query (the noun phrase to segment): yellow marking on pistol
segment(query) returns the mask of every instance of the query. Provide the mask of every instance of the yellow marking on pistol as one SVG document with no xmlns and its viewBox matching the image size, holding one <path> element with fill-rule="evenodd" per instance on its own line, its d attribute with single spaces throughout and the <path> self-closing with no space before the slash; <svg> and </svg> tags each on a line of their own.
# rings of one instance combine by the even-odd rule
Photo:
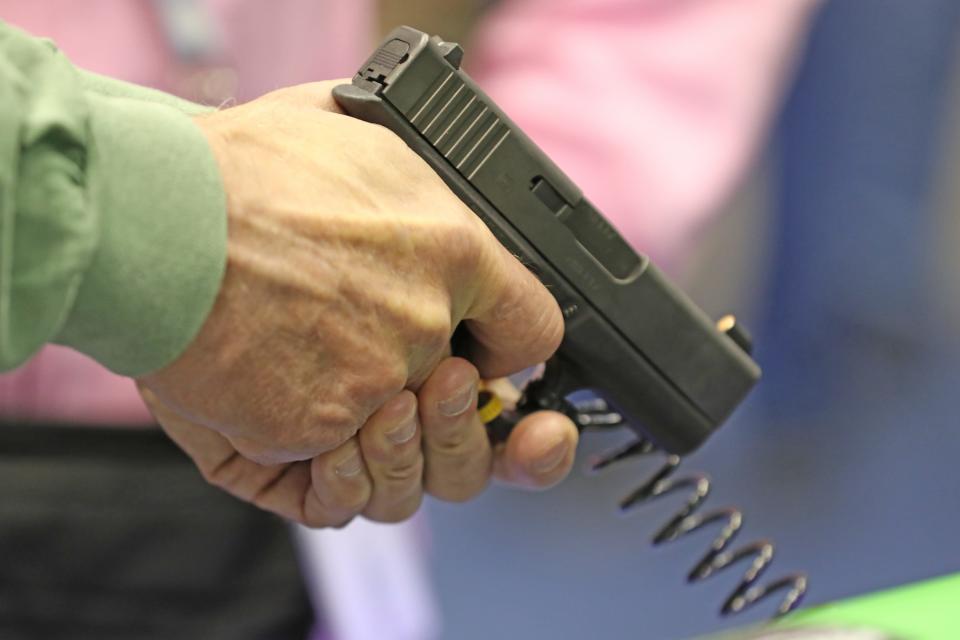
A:
<svg viewBox="0 0 960 640">
<path fill-rule="evenodd" d="M 488 424 L 500 416 L 503 410 L 503 403 L 497 395 L 490 391 L 486 390 L 482 390 L 478 395 L 478 414 L 481 420 L 484 424 Z"/>
</svg>

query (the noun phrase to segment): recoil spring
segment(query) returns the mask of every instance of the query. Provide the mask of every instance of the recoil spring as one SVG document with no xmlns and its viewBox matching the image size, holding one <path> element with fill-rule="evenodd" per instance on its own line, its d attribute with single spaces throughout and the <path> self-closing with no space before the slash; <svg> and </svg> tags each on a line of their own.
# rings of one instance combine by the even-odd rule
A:
<svg viewBox="0 0 960 640">
<path fill-rule="evenodd" d="M 720 525 L 720 530 L 708 550 L 686 576 L 689 583 L 701 581 L 743 560 L 753 558 L 735 589 L 723 604 L 719 614 L 724 616 L 738 613 L 779 592 L 785 593 L 773 617 L 779 617 L 799 607 L 807 588 L 807 576 L 802 573 L 793 573 L 759 585 L 760 579 L 767 570 L 774 556 L 774 543 L 762 538 L 737 548 L 730 548 L 743 525 L 743 514 L 735 507 L 725 507 L 703 512 L 699 510 L 711 491 L 711 479 L 701 472 L 676 475 L 682 459 L 678 456 L 668 455 L 662 465 L 643 483 L 623 498 L 619 505 L 621 512 L 629 512 L 644 504 L 669 495 L 686 492 L 688 497 L 682 508 L 653 535 L 652 542 L 654 546 L 672 542 L 714 524 Z M 601 398 L 575 404 L 568 414 L 584 429 L 609 429 L 623 424 L 622 417 L 609 409 Z M 592 461 L 591 470 L 597 471 L 629 459 L 663 454 L 650 440 L 638 438 L 598 456 Z"/>
</svg>

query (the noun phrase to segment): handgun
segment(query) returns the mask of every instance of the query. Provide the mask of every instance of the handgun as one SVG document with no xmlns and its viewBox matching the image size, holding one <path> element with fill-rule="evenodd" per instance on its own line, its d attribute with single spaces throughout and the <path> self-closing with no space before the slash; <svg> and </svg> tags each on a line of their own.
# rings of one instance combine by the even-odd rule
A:
<svg viewBox="0 0 960 640">
<path fill-rule="evenodd" d="M 388 128 L 405 141 L 486 224 L 501 243 L 529 268 L 556 298 L 565 320 L 564 339 L 538 387 L 534 385 L 525 396 L 528 409 L 556 408 L 571 391 L 588 388 L 611 404 L 630 427 L 670 453 L 685 454 L 697 448 L 734 410 L 760 378 L 760 369 L 750 356 L 747 333 L 728 316 L 718 326 L 645 256 L 636 252 L 584 196 L 580 190 L 460 68 L 464 50 L 458 45 L 405 26 L 393 30 L 353 77 L 352 83 L 334 88 L 334 99 L 348 114 Z M 540 394 L 531 402 L 534 389 Z"/>
<path fill-rule="evenodd" d="M 564 337 L 556 354 L 547 361 L 541 376 L 527 383 L 515 408 L 505 413 L 495 395 L 481 391 L 477 410 L 493 442 L 503 440 L 522 416 L 544 408 L 568 414 L 578 427 L 626 425 L 635 432 L 635 439 L 594 459 L 594 469 L 663 450 L 668 454 L 659 469 L 619 502 L 622 512 L 679 491 L 690 492 L 682 508 L 653 534 L 654 545 L 674 541 L 708 526 L 720 527 L 715 539 L 687 576 L 689 582 L 703 580 L 732 565 L 750 560 L 749 566 L 721 608 L 721 614 L 736 613 L 776 593 L 785 592 L 775 613 L 780 616 L 798 607 L 808 587 L 805 573 L 794 573 L 760 583 L 775 553 L 772 541 L 759 539 L 733 549 L 744 518 L 734 506 L 699 512 L 710 491 L 710 477 L 698 472 L 676 476 L 682 456 L 698 448 L 731 414 L 761 377 L 760 368 L 751 357 L 750 335 L 731 315 L 714 322 L 643 255 L 636 252 L 567 177 L 461 69 L 462 47 L 406 26 L 393 30 L 348 83 L 334 88 L 334 97 L 345 113 L 390 129 L 433 168 L 457 196 L 489 227 L 497 239 L 539 278 L 556 299 L 564 318 Z M 570 395 L 587 388 L 598 396 L 587 402 L 572 402 Z"/>
</svg>

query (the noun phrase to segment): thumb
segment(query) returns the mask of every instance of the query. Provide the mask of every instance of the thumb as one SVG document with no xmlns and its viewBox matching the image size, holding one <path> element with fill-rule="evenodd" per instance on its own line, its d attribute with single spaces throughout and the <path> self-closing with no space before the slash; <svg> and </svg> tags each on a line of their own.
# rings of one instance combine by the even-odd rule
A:
<svg viewBox="0 0 960 640">
<path fill-rule="evenodd" d="M 563 335 L 563 318 L 556 300 L 528 269 L 491 236 L 491 244 L 496 246 L 486 272 L 474 303 L 464 317 L 472 339 L 467 343 L 468 359 L 475 364 L 483 378 L 503 377 L 544 361 L 550 357 L 560 345 Z"/>
</svg>

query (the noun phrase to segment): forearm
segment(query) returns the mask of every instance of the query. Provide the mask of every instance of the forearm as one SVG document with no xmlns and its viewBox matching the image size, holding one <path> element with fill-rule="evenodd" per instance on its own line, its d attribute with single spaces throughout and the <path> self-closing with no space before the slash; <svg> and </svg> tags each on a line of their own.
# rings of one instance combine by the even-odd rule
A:
<svg viewBox="0 0 960 640">
<path fill-rule="evenodd" d="M 155 92 L 79 72 L 51 45 L 0 23 L 0 253 L 0 370 L 15 368 L 46 342 L 59 342 L 85 352 L 115 371 L 129 375 L 142 374 L 165 365 L 179 355 L 200 328 L 216 296 L 224 267 L 226 223 L 224 198 L 217 168 L 203 135 L 186 114 L 202 108 Z"/>
</svg>

